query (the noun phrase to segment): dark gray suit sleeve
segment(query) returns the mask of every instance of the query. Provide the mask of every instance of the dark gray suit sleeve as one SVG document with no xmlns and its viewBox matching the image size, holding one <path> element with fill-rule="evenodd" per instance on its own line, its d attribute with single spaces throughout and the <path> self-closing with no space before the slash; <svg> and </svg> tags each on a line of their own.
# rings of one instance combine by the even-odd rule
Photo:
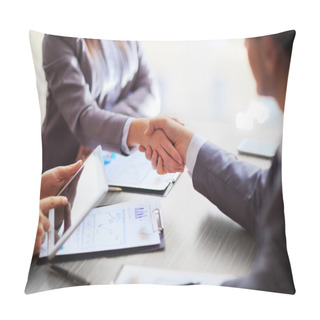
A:
<svg viewBox="0 0 320 320">
<path fill-rule="evenodd" d="M 267 171 L 248 163 L 240 161 L 232 154 L 226 152 L 208 141 L 200 149 L 192 175 L 193 183 L 194 188 L 206 197 L 224 213 L 251 233 L 254 233 L 256 218 L 256 213 L 258 209 L 262 205 Z"/>
<path fill-rule="evenodd" d="M 295 289 L 289 257 L 287 252 L 285 230 L 284 207 L 282 194 L 281 169 L 281 161 L 278 154 L 278 159 L 274 160 L 268 175 L 267 183 L 270 187 L 270 191 L 265 196 L 265 204 L 258 213 L 256 241 L 257 241 L 256 255 L 250 275 L 244 278 L 227 281 L 222 285 L 283 293 L 294 294 Z"/>
<path fill-rule="evenodd" d="M 200 148 L 193 174 L 193 183 L 195 188 L 220 208 L 220 210 L 255 235 L 257 245 L 256 254 L 251 273 L 244 278 L 227 281 L 222 285 L 237 287 L 293 294 L 295 290 L 289 257 L 287 252 L 285 230 L 284 209 L 281 178 L 281 147 L 278 151 L 269 170 L 262 170 L 247 163 L 238 161 L 234 156 L 225 152 L 213 144 L 207 143 Z"/>
</svg>

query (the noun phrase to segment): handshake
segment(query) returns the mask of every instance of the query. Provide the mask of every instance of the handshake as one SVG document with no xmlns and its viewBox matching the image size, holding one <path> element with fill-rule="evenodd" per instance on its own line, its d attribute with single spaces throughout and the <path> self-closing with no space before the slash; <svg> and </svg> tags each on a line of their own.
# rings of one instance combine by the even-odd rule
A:
<svg viewBox="0 0 320 320">
<path fill-rule="evenodd" d="M 137 118 L 133 120 L 128 131 L 127 142 L 127 147 L 134 147 L 139 146 L 139 151 L 145 153 L 146 158 L 152 162 L 153 169 L 157 170 L 158 174 L 162 174 L 179 172 L 183 172 L 186 162 L 186 156 L 189 145 L 194 133 L 185 127 L 181 122 L 174 118 L 167 117 L 146 118 Z M 93 149 L 84 146 L 80 146 L 76 161 L 80 160 L 84 161 L 89 156 Z"/>
<path fill-rule="evenodd" d="M 146 158 L 152 162 L 152 166 L 157 172 L 159 174 L 178 172 L 183 172 L 186 160 L 187 151 L 191 140 L 194 134 L 175 118 L 163 117 L 155 117 L 157 118 L 145 119 L 134 119 L 131 126 L 134 132 L 140 132 L 140 135 L 137 139 L 139 146 L 139 151 L 145 153 Z M 135 126 L 140 126 L 145 130 L 135 130 Z M 129 131 L 128 139 L 132 136 Z"/>
</svg>

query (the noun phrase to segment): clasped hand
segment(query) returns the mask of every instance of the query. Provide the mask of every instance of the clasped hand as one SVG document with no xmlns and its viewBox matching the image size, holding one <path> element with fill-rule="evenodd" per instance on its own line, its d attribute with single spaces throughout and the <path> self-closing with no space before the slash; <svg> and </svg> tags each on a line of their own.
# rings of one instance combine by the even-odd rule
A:
<svg viewBox="0 0 320 320">
<path fill-rule="evenodd" d="M 153 169 L 157 170 L 158 174 L 163 174 L 173 172 L 182 172 L 186 161 L 186 156 L 189 145 L 193 135 L 193 132 L 183 126 L 184 125 L 176 119 L 167 117 L 157 117 L 149 120 L 149 126 L 145 132 L 145 136 L 150 138 L 159 139 L 162 149 L 153 144 L 141 145 L 139 147 L 139 151 L 144 152 L 147 159 L 151 161 Z M 180 156 L 175 156 L 177 152 Z"/>
</svg>

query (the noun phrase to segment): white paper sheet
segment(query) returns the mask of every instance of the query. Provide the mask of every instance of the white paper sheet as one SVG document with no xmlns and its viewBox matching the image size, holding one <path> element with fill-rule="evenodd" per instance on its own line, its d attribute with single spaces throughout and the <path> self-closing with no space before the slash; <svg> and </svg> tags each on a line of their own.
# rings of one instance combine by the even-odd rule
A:
<svg viewBox="0 0 320 320">
<path fill-rule="evenodd" d="M 56 254 L 63 255 L 83 253 L 129 248 L 160 244 L 158 218 L 157 214 L 160 207 L 160 201 L 156 198 L 148 198 L 135 201 L 122 203 L 110 206 L 104 206 L 93 209 Z M 46 245 L 44 243 L 41 256 L 45 256 Z"/>
<path fill-rule="evenodd" d="M 163 175 L 159 175 L 152 167 L 151 162 L 146 159 L 144 153 L 138 152 L 138 151 L 129 156 L 124 156 L 117 154 L 104 151 L 104 159 L 107 181 L 108 185 L 123 187 L 143 189 L 160 191 L 166 189 L 170 183 L 174 182 L 181 173 L 170 173 Z"/>
<path fill-rule="evenodd" d="M 172 285 L 221 285 L 224 281 L 235 278 L 235 276 L 228 274 L 201 273 L 157 268 L 146 267 L 142 266 L 124 265 L 121 269 L 119 273 L 114 282 L 116 284 L 149 284 Z"/>
</svg>

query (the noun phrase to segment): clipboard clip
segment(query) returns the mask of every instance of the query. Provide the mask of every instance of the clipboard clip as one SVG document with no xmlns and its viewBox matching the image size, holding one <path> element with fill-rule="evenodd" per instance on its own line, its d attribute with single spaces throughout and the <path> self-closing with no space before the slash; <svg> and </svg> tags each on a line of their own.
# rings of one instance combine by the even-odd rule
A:
<svg viewBox="0 0 320 320">
<path fill-rule="evenodd" d="M 157 208 L 153 210 L 152 209 L 152 213 L 156 215 L 157 218 L 158 230 L 160 234 L 164 229 L 161 215 L 161 210 Z"/>
</svg>

